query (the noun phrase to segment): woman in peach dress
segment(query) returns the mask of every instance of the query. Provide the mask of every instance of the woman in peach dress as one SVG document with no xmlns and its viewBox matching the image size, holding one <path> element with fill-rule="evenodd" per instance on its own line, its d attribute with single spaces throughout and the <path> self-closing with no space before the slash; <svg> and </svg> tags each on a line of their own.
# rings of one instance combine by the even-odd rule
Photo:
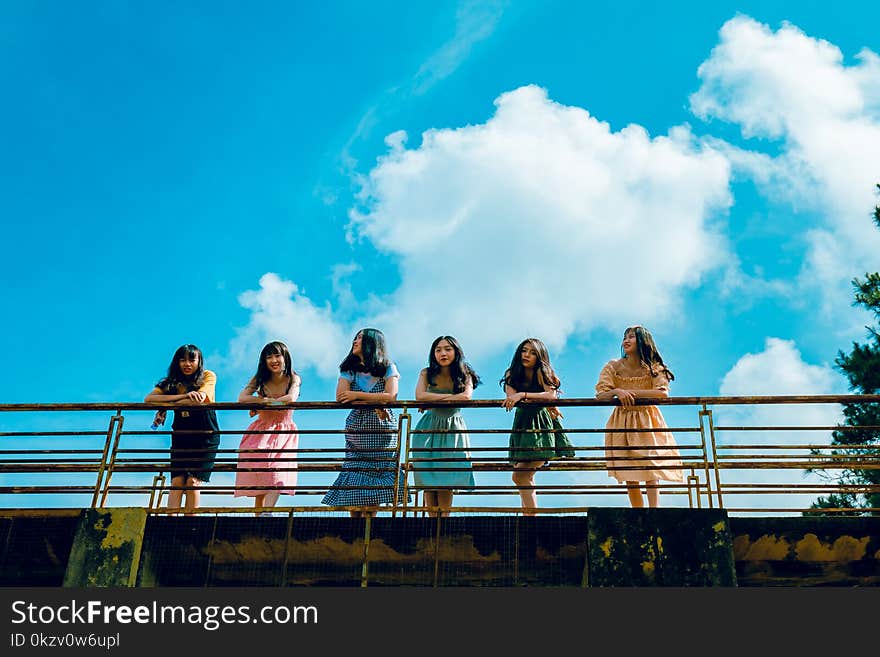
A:
<svg viewBox="0 0 880 657">
<path fill-rule="evenodd" d="M 621 405 L 615 408 L 607 422 L 605 435 L 606 457 L 609 475 L 626 485 L 631 507 L 644 507 L 640 483 L 644 481 L 649 508 L 659 506 L 658 480 L 683 482 L 682 462 L 673 437 L 658 407 L 653 405 L 636 405 L 636 400 L 664 398 L 669 395 L 669 383 L 675 379 L 660 355 L 649 331 L 640 325 L 625 329 L 622 345 L 623 358 L 609 361 L 602 369 L 596 387 L 596 398 L 602 400 L 618 399 Z M 641 431 L 613 431 L 616 429 L 637 429 Z"/>
</svg>

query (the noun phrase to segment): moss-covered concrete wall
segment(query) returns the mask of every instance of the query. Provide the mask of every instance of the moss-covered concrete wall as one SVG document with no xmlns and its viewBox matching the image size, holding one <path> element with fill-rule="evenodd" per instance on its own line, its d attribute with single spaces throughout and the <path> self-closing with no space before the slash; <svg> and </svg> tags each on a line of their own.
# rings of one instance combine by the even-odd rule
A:
<svg viewBox="0 0 880 657">
<path fill-rule="evenodd" d="M 0 586 L 43 586 L 56 587 L 62 585 L 81 511 L 72 509 L 40 513 L 32 511 L 27 513 L 9 511 L 7 515 L 0 515 Z"/>
<path fill-rule="evenodd" d="M 174 517 L 146 515 L 143 509 L 72 510 L 66 516 L 35 511 L 0 516 L 0 586 L 10 586 L 452 586 L 880 586 L 880 518 L 729 518 L 720 510 L 595 508 L 585 516 L 454 516 L 444 519 L 381 516 L 370 521 L 317 514 L 258 518 L 248 515 Z"/>
<path fill-rule="evenodd" d="M 739 586 L 880 586 L 880 518 L 788 517 L 784 518 L 730 518 L 730 524 Z"/>
<path fill-rule="evenodd" d="M 588 573 L 590 586 L 736 586 L 735 566 L 727 515 L 724 511 L 707 509 L 639 509 L 597 508 L 590 510 L 587 517 L 589 549 Z"/>
<path fill-rule="evenodd" d="M 144 508 L 114 508 L 110 509 L 84 509 L 80 516 L 65 574 L 63 585 L 69 587 L 94 587 L 133 586 L 136 581 L 147 516 Z"/>
<path fill-rule="evenodd" d="M 190 519 L 184 526 L 176 518 L 158 517 L 149 519 L 139 582 L 143 586 L 297 586 L 687 586 L 736 586 L 736 581 L 729 529 L 724 511 L 673 509 L 619 509 L 592 510 L 587 516 L 465 516 L 440 519 L 405 517 L 381 517 L 370 520 L 322 516 L 271 517 L 267 518 L 229 517 Z"/>
</svg>

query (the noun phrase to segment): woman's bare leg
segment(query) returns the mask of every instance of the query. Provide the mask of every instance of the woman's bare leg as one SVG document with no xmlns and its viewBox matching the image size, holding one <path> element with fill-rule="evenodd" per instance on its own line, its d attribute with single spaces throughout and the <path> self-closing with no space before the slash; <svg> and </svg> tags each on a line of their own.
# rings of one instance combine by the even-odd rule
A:
<svg viewBox="0 0 880 657">
<path fill-rule="evenodd" d="M 171 479 L 171 487 L 168 494 L 168 498 L 167 507 L 170 509 L 180 509 L 183 495 L 183 490 L 186 478 L 183 476 L 176 476 Z"/>
<path fill-rule="evenodd" d="M 200 492 L 199 487 L 203 482 L 195 477 L 189 476 L 186 481 L 186 488 L 184 489 L 185 503 L 184 512 L 189 513 L 199 507 L 200 503 Z"/>
<path fill-rule="evenodd" d="M 434 517 L 448 515 L 448 509 L 452 506 L 453 491 L 441 490 L 426 490 L 424 494 L 424 505 L 427 507 L 436 507 L 436 510 L 428 511 L 429 516 Z"/>
<path fill-rule="evenodd" d="M 644 507 L 644 503 L 641 491 L 640 482 L 627 481 L 626 483 L 628 496 L 630 503 L 633 508 L 640 508 Z"/>
<path fill-rule="evenodd" d="M 535 484 L 534 479 L 535 471 L 543 465 L 545 461 L 531 461 L 529 462 L 518 462 L 514 464 L 514 470 L 512 474 L 512 478 L 514 483 L 519 489 L 524 515 L 536 515 L 533 510 L 537 508 L 537 493 L 534 487 Z"/>
<path fill-rule="evenodd" d="M 657 486 L 658 484 L 658 480 L 649 480 L 645 482 L 646 486 L 646 491 L 648 503 L 648 506 L 654 508 L 659 507 L 660 490 Z"/>
<path fill-rule="evenodd" d="M 448 509 L 452 506 L 453 494 L 452 490 L 438 490 L 436 493 L 437 505 L 441 510 L 439 515 L 448 515 Z"/>
<path fill-rule="evenodd" d="M 424 506 L 430 509 L 432 507 L 437 507 L 438 503 L 437 492 L 433 490 L 425 490 L 423 494 L 424 496 Z M 427 512 L 429 516 L 434 517 L 437 515 L 437 512 L 430 510 Z"/>
</svg>

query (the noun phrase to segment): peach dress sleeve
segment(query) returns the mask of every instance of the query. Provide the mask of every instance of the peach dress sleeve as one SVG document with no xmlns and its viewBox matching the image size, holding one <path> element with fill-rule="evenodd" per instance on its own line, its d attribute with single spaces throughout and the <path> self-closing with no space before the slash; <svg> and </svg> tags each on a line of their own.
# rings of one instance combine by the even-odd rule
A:
<svg viewBox="0 0 880 657">
<path fill-rule="evenodd" d="M 653 389 L 659 390 L 663 390 L 669 393 L 669 381 L 667 376 L 663 371 L 659 371 L 656 375 L 652 377 L 652 385 Z"/>
<path fill-rule="evenodd" d="M 612 363 L 610 360 L 601 370 L 598 381 L 595 387 L 596 394 L 606 392 L 618 387 L 615 383 Z"/>
</svg>

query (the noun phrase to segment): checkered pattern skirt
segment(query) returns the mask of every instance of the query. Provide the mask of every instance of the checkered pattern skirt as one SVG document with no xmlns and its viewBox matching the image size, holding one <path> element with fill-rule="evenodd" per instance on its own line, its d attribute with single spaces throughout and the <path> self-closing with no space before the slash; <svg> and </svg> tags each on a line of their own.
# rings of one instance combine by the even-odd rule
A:
<svg viewBox="0 0 880 657">
<path fill-rule="evenodd" d="M 346 418 L 346 452 L 341 472 L 321 501 L 324 505 L 335 506 L 370 506 L 394 502 L 395 476 L 399 482 L 398 497 L 402 496 L 404 484 L 403 471 L 398 467 L 396 458 L 397 438 L 397 423 L 392 411 L 388 409 L 391 416 L 389 420 L 380 420 L 374 409 L 353 409 Z"/>
</svg>

